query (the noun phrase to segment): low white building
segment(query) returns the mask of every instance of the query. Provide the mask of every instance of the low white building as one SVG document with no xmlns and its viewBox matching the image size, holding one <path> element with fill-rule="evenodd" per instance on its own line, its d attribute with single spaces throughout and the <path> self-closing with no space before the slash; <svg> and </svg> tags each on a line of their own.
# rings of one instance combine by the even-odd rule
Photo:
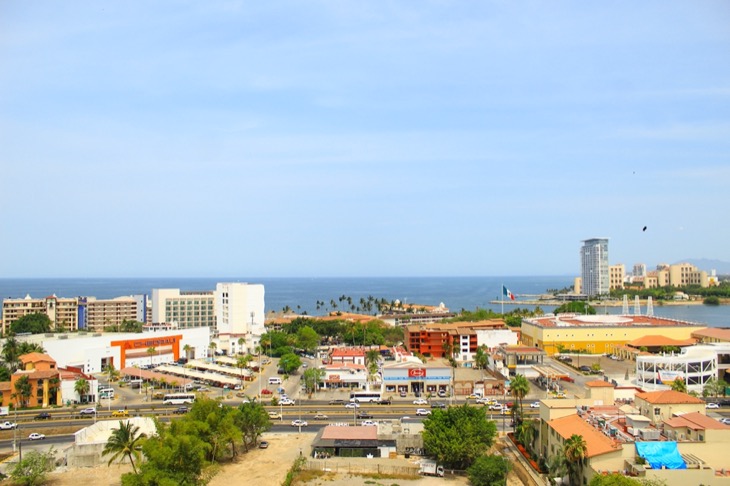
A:
<svg viewBox="0 0 730 486">
<path fill-rule="evenodd" d="M 674 379 L 683 379 L 689 392 L 696 392 L 701 394 L 706 383 L 712 378 L 718 379 L 721 372 L 725 373 L 727 367 L 730 362 L 730 343 L 713 343 L 683 348 L 682 353 L 678 354 L 673 353 L 657 355 L 637 356 L 636 367 L 636 374 L 637 386 L 647 391 L 669 390 Z"/>
<path fill-rule="evenodd" d="M 92 467 L 107 463 L 109 456 L 103 457 L 102 452 L 114 429 L 118 429 L 120 422 L 129 423 L 140 428 L 139 432 L 144 434 L 148 437 L 157 435 L 154 419 L 146 417 L 134 417 L 120 420 L 101 420 L 75 433 L 73 445 L 66 449 L 66 459 L 68 467 Z M 127 457 L 121 457 L 120 462 L 127 462 Z"/>
</svg>

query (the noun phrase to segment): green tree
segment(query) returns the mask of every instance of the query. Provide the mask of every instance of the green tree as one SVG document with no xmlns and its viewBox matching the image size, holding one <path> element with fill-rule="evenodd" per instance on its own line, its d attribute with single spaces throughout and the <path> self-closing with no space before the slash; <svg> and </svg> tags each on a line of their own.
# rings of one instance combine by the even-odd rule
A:
<svg viewBox="0 0 730 486">
<path fill-rule="evenodd" d="M 17 340 L 12 335 L 6 339 L 2 351 L 2 358 L 4 362 L 11 371 L 11 373 L 20 368 L 20 363 L 19 356 L 20 358 L 19 344 Z"/>
<path fill-rule="evenodd" d="M 565 313 L 571 313 L 584 314 L 595 315 L 597 310 L 584 301 L 574 301 L 572 302 L 568 302 L 560 306 L 554 310 L 554 314 Z"/>
<path fill-rule="evenodd" d="M 153 357 L 157 352 L 156 348 L 154 347 L 148 347 L 146 351 L 150 358 L 150 366 L 154 365 L 153 364 Z"/>
<path fill-rule="evenodd" d="M 279 363 L 279 367 L 282 368 L 285 374 L 291 374 L 298 369 L 301 365 L 301 361 L 300 357 L 295 354 L 290 352 L 286 354 L 281 357 Z"/>
<path fill-rule="evenodd" d="M 36 486 L 46 483 L 46 473 L 52 471 L 54 466 L 54 451 L 52 449 L 46 452 L 32 450 L 25 453 L 22 460 L 15 465 L 10 472 L 10 476 L 14 483 L 26 486 Z"/>
<path fill-rule="evenodd" d="M 302 379 L 304 383 L 306 392 L 311 398 L 312 394 L 316 391 L 318 385 L 324 378 L 326 374 L 324 370 L 315 367 L 307 369 L 303 374 Z"/>
<path fill-rule="evenodd" d="M 476 351 L 474 359 L 475 364 L 477 368 L 482 369 L 487 369 L 489 361 L 489 355 L 486 350 L 486 346 L 479 346 Z"/>
<path fill-rule="evenodd" d="M 316 350 L 319 345 L 320 341 L 320 337 L 317 333 L 312 327 L 308 326 L 304 326 L 299 329 L 297 333 L 297 344 L 299 348 L 304 350 L 308 353 L 312 353 Z"/>
<path fill-rule="evenodd" d="M 578 486 L 582 485 L 583 460 L 585 459 L 587 452 L 587 445 L 584 439 L 581 435 L 574 434 L 565 441 L 562 452 L 565 458 L 568 470 L 569 478 L 569 483 L 573 486 Z"/>
<path fill-rule="evenodd" d="M 671 390 L 684 393 L 687 393 L 687 387 L 685 382 L 682 378 L 678 377 L 673 381 L 672 382 L 670 386 Z"/>
<path fill-rule="evenodd" d="M 510 381 L 510 392 L 512 396 L 516 399 L 519 405 L 520 417 L 522 416 L 523 412 L 523 401 L 524 397 L 528 394 L 530 390 L 530 386 L 529 382 L 525 376 L 520 374 L 516 374 Z"/>
<path fill-rule="evenodd" d="M 703 388 L 702 395 L 705 397 L 711 396 L 716 397 L 723 394 L 725 386 L 723 382 L 713 377 L 708 380 L 705 384 Z"/>
<path fill-rule="evenodd" d="M 467 474 L 471 485 L 476 486 L 502 486 L 506 485 L 507 474 L 511 469 L 511 463 L 503 457 L 498 455 L 486 455 L 477 458 L 471 466 L 467 470 Z"/>
<path fill-rule="evenodd" d="M 139 462 L 141 454 L 139 448 L 142 440 L 146 437 L 144 433 L 139 433 L 140 427 L 135 425 L 128 421 L 119 421 L 119 428 L 112 429 L 112 432 L 102 452 L 102 456 L 111 455 L 108 465 L 120 458 L 128 458 L 135 474 L 137 474 L 137 470 L 134 462 L 135 458 Z"/>
<path fill-rule="evenodd" d="M 376 349 L 369 349 L 365 354 L 365 363 L 368 370 L 369 378 L 372 378 L 376 373 L 378 369 L 378 363 L 381 357 L 380 352 Z"/>
<path fill-rule="evenodd" d="M 248 355 L 238 356 L 236 362 L 236 367 L 239 369 L 240 373 L 241 387 L 243 387 L 243 383 L 244 379 L 243 370 L 248 367 L 253 358 L 251 355 L 247 354 Z"/>
<path fill-rule="evenodd" d="M 447 467 L 458 469 L 466 469 L 479 457 L 483 455 L 493 443 L 497 432 L 495 422 L 487 420 L 484 411 L 480 408 L 471 407 L 466 404 L 458 407 L 451 407 L 444 410 L 436 409 L 424 422 L 423 440 L 426 451 Z"/>
<path fill-rule="evenodd" d="M 271 428 L 271 422 L 267 412 L 263 405 L 259 403 L 250 403 L 240 405 L 238 409 L 240 412 L 235 418 L 235 423 L 242 433 L 242 441 L 245 451 L 256 447 L 261 434 L 267 431 Z"/>
<path fill-rule="evenodd" d="M 10 330 L 13 334 L 26 333 L 37 334 L 50 332 L 52 327 L 52 322 L 46 314 L 40 313 L 33 314 L 28 314 L 21 317 L 12 323 L 10 325 Z"/>
<path fill-rule="evenodd" d="M 26 407 L 32 394 L 32 385 L 27 375 L 23 375 L 16 381 L 14 387 L 15 391 L 12 396 L 12 397 L 16 399 L 16 403 L 18 403 L 20 407 Z"/>
</svg>

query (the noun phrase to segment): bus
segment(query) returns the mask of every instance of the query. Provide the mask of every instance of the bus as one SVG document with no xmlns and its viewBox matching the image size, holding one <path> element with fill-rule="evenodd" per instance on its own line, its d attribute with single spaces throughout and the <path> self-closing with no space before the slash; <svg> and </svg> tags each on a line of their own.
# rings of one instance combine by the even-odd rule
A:
<svg viewBox="0 0 730 486">
<path fill-rule="evenodd" d="M 195 394 L 191 393 L 171 393 L 165 395 L 163 399 L 163 404 L 181 405 L 184 404 L 192 404 L 195 400 Z"/>
<path fill-rule="evenodd" d="M 358 403 L 363 402 L 379 402 L 382 400 L 382 396 L 380 392 L 366 391 L 356 391 L 350 393 L 350 402 L 354 402 Z"/>
</svg>

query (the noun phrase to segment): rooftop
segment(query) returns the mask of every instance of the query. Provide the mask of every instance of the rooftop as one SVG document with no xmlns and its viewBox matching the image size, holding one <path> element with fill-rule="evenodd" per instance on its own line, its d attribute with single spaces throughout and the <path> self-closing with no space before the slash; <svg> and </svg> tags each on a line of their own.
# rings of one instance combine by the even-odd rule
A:
<svg viewBox="0 0 730 486">
<path fill-rule="evenodd" d="M 730 342 L 730 328 L 707 328 L 699 330 L 692 332 L 692 336 L 698 338 L 711 338 Z"/>
<path fill-rule="evenodd" d="M 662 335 L 647 335 L 636 339 L 627 343 L 627 345 L 637 348 L 644 346 L 649 347 L 672 346 L 676 346 L 678 347 L 694 345 L 697 341 L 697 339 L 676 340 Z"/>
<path fill-rule="evenodd" d="M 327 440 L 377 440 L 377 427 L 367 426 L 350 426 L 346 427 L 336 426 L 326 426 L 323 430 L 321 438 Z"/>
<path fill-rule="evenodd" d="M 575 434 L 582 436 L 586 444 L 586 457 L 589 458 L 619 450 L 623 447 L 589 424 L 578 415 L 570 415 L 565 417 L 552 420 L 548 422 L 548 426 L 550 427 L 564 439 L 568 439 Z"/>
<path fill-rule="evenodd" d="M 637 393 L 635 397 L 652 404 L 704 404 L 704 401 L 697 397 L 684 393 L 671 390 L 665 390 L 663 391 L 658 391 L 642 393 Z"/>
<path fill-rule="evenodd" d="M 572 314 L 560 314 L 558 315 L 549 315 L 544 317 L 524 319 L 523 323 L 534 325 L 545 328 L 574 327 L 655 327 L 659 328 L 664 327 L 706 327 L 702 324 L 654 316 L 636 315 L 594 315 Z"/>
<path fill-rule="evenodd" d="M 717 420 L 698 412 L 693 412 L 691 413 L 683 414 L 664 421 L 666 425 L 674 428 L 685 427 L 695 430 L 705 430 L 709 429 L 730 430 L 730 425 L 726 425 Z"/>
<path fill-rule="evenodd" d="M 588 387 L 594 388 L 601 387 L 608 387 L 612 388 L 615 386 L 610 383 L 603 380 L 592 380 L 594 381 L 590 381 L 585 384 Z"/>
</svg>

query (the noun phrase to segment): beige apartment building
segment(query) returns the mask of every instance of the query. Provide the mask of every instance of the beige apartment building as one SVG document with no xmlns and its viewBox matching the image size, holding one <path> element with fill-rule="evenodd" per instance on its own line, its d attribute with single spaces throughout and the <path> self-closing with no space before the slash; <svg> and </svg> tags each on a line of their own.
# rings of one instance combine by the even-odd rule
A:
<svg viewBox="0 0 730 486">
<path fill-rule="evenodd" d="M 29 294 L 23 299 L 4 299 L 2 309 L 2 330 L 4 335 L 10 327 L 12 323 L 26 315 L 41 313 L 47 315 L 55 327 L 68 331 L 76 330 L 78 326 L 78 299 L 74 298 L 59 298 L 54 295 L 43 298 L 32 298 Z"/>
<path fill-rule="evenodd" d="M 681 287 L 696 285 L 702 287 L 709 287 L 710 283 L 710 279 L 707 272 L 700 270 L 696 267 L 688 263 L 674 264 L 676 265 L 661 264 L 657 266 L 657 270 L 648 272 L 644 279 L 644 288 L 668 287 L 666 286 Z"/>
<path fill-rule="evenodd" d="M 112 326 L 119 326 L 125 321 L 134 321 L 145 322 L 146 316 L 145 296 L 125 296 L 112 299 L 103 299 L 99 300 L 93 297 L 81 298 L 82 307 L 85 299 L 85 322 L 81 327 L 91 331 L 103 331 L 105 327 Z"/>
<path fill-rule="evenodd" d="M 609 266 L 609 290 L 624 289 L 625 270 L 625 266 L 622 264 L 618 264 Z"/>
</svg>

